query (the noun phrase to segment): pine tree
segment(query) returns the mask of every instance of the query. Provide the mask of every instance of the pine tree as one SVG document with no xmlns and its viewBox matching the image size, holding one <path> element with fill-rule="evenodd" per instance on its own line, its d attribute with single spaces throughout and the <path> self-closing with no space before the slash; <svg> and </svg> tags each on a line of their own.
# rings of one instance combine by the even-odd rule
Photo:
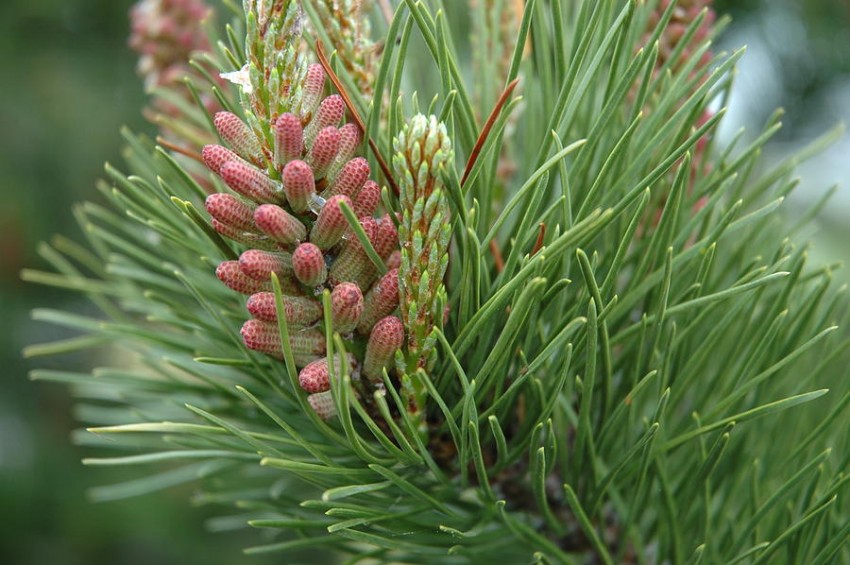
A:
<svg viewBox="0 0 850 565">
<path fill-rule="evenodd" d="M 273 532 L 275 539 L 247 553 L 313 551 L 315 562 L 414 563 L 850 563 L 847 435 L 850 394 L 840 372 L 848 344 L 834 325 L 847 316 L 846 297 L 832 283 L 833 266 L 809 265 L 807 244 L 797 235 L 818 209 L 791 227 L 783 220 L 782 201 L 798 184 L 792 173 L 799 160 L 831 140 L 830 133 L 797 158 L 764 171 L 760 150 L 779 128 L 779 112 L 751 142 L 742 133 L 722 148 L 713 139 L 741 52 L 714 54 L 710 42 L 723 27 L 706 0 L 593 1 L 263 0 L 227 1 L 215 12 L 198 0 L 142 0 L 134 11 L 133 40 L 153 100 L 146 113 L 161 129 L 156 140 L 126 131 L 126 173 L 108 164 L 100 189 L 110 207 L 86 202 L 75 211 L 88 240 L 40 248 L 56 272 L 24 271 L 25 280 L 83 292 L 100 311 L 92 317 L 40 308 L 33 317 L 80 331 L 79 338 L 28 347 L 30 357 L 109 346 L 112 362 L 87 374 L 39 370 L 31 378 L 72 384 L 89 431 L 74 436 L 95 453 L 87 465 L 139 465 L 139 480 L 96 488 L 99 501 L 134 496 L 192 481 L 204 490 L 197 501 L 235 509 L 234 522 Z"/>
</svg>

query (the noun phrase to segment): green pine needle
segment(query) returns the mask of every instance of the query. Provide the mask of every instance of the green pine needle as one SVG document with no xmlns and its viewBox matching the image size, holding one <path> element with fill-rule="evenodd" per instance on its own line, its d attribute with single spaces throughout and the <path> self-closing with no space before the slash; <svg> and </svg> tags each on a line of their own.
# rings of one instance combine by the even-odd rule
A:
<svg viewBox="0 0 850 565">
<path fill-rule="evenodd" d="M 373 20 L 373 96 L 365 97 L 342 47 L 328 44 L 340 29 L 320 28 L 329 7 L 304 1 L 307 43 L 288 46 L 308 58 L 316 40 L 323 42 L 354 109 L 364 118 L 366 136 L 384 156 L 420 102 L 444 123 L 456 155 L 438 175 L 452 220 L 432 231 L 451 238 L 444 289 L 433 294 L 433 329 L 434 355 L 403 378 L 390 367 L 372 389 L 364 387 L 357 367 L 330 367 L 331 395 L 338 417 L 324 422 L 312 409 L 299 383 L 283 301 L 285 279 L 270 277 L 283 360 L 248 350 L 240 336 L 246 299 L 217 280 L 215 266 L 250 248 L 218 233 L 202 207 L 208 192 L 228 190 L 198 159 L 201 144 L 218 142 L 207 102 L 238 112 L 242 101 L 256 104 L 246 117 L 261 138 L 272 139 L 268 118 L 293 105 L 296 91 L 241 93 L 217 81 L 212 62 L 230 72 L 276 45 L 257 28 L 257 6 L 285 8 L 283 0 L 258 0 L 247 20 L 230 0 L 234 20 L 216 32 L 215 52 L 196 57 L 186 93 L 160 86 L 153 96 L 177 110 L 159 124 L 187 143 L 183 153 L 125 131 L 127 174 L 107 164 L 102 203 L 75 207 L 85 242 L 60 238 L 38 250 L 53 271 L 26 269 L 23 280 L 84 294 L 97 309 L 83 315 L 38 308 L 32 318 L 75 332 L 64 339 L 26 347 L 28 357 L 115 349 L 92 373 L 36 369 L 30 378 L 69 384 L 88 431 L 73 435 L 91 454 L 86 465 L 138 468 L 138 479 L 92 490 L 96 501 L 136 496 L 191 482 L 199 488 L 197 502 L 240 510 L 213 523 L 217 530 L 247 524 L 275 535 L 245 553 L 285 552 L 309 548 L 332 558 L 388 563 L 606 563 L 664 561 L 675 563 L 826 563 L 850 561 L 848 516 L 850 398 L 843 372 L 848 360 L 846 297 L 833 283 L 834 265 L 815 265 L 799 234 L 825 202 L 791 226 L 784 220 L 784 199 L 797 185 L 794 168 L 838 138 L 839 127 L 775 168 L 765 169 L 759 156 L 780 125 L 778 112 L 747 145 L 740 134 L 725 148 L 713 139 L 741 52 L 712 55 L 710 41 L 726 22 L 707 29 L 708 11 L 685 21 L 673 2 L 662 13 L 659 2 L 405 0 L 396 3 L 391 21 Z M 319 295 L 327 355 L 363 357 L 362 345 L 333 330 L 330 292 Z M 350 208 L 341 206 L 349 225 L 380 274 L 388 270 Z M 403 220 L 405 201 L 384 188 L 381 203 L 396 225 Z M 669 45 L 672 24 L 684 31 L 678 44 Z M 380 170 L 374 154 L 363 150 L 375 172 Z M 496 100 L 517 77 L 516 90 Z"/>
</svg>

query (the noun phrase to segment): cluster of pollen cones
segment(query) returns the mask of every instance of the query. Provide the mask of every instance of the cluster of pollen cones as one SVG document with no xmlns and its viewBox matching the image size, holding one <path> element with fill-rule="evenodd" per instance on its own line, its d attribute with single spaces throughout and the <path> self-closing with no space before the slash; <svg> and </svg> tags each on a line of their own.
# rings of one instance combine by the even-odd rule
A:
<svg viewBox="0 0 850 565">
<path fill-rule="evenodd" d="M 403 322 L 393 314 L 399 306 L 399 244 L 395 221 L 388 214 L 375 218 L 381 199 L 381 188 L 370 178 L 371 171 L 366 158 L 354 156 L 362 140 L 358 126 L 344 122 L 345 104 L 338 94 L 322 98 L 326 77 L 320 65 L 309 66 L 302 87 L 303 96 L 298 112 L 281 114 L 268 126 L 272 143 L 268 143 L 236 115 L 223 111 L 215 115 L 214 124 L 226 146 L 206 145 L 201 155 L 208 168 L 218 175 L 232 192 L 213 193 L 204 203 L 214 228 L 221 234 L 248 247 L 237 260 L 221 262 L 215 274 L 229 288 L 249 296 L 246 306 L 252 317 L 242 326 L 242 336 L 248 348 L 279 358 L 284 358 L 271 275 L 276 274 L 283 293 L 282 307 L 289 331 L 289 340 L 301 386 L 308 394 L 308 402 L 325 419 L 335 416 L 330 375 L 344 369 L 377 384 L 404 341 Z M 325 289 L 329 289 L 333 330 L 351 341 L 365 340 L 365 354 L 358 360 L 353 354 L 327 359 L 321 296 Z M 372 260 L 342 211 L 346 206 L 352 211 L 386 270 Z"/>
<path fill-rule="evenodd" d="M 178 83 L 190 69 L 187 63 L 194 51 L 210 51 L 210 43 L 200 23 L 212 13 L 211 8 L 201 0 L 141 0 L 134 5 L 130 12 L 131 26 L 129 44 L 132 49 L 139 53 L 138 71 L 145 79 L 148 87 Z"/>
</svg>

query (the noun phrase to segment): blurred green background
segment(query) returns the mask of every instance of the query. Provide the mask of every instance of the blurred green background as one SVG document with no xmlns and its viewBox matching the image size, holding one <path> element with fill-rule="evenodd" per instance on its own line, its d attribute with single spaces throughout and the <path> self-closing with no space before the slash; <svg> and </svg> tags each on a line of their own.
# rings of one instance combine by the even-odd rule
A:
<svg viewBox="0 0 850 565">
<path fill-rule="evenodd" d="M 240 548 L 258 543 L 257 532 L 209 536 L 205 527 L 215 515 L 212 509 L 191 507 L 192 487 L 172 489 L 161 495 L 95 505 L 86 498 L 86 489 L 134 477 L 132 470 L 84 468 L 79 460 L 88 453 L 70 443 L 70 432 L 78 426 L 68 389 L 58 385 L 30 382 L 25 376 L 33 366 L 85 370 L 94 362 L 81 355 L 23 361 L 20 351 L 27 344 L 63 337 L 60 329 L 30 322 L 28 311 L 37 305 L 81 310 L 87 307 L 76 295 L 20 283 L 18 273 L 23 266 L 44 267 L 35 250 L 38 243 L 60 232 L 78 240 L 82 237 L 70 211 L 74 203 L 86 199 L 101 200 L 94 187 L 106 161 L 120 163 L 120 126 L 153 132 L 140 113 L 145 101 L 142 84 L 135 74 L 136 56 L 127 48 L 128 14 L 129 0 L 4 0 L 0 28 L 0 185 L 3 201 L 0 211 L 0 362 L 3 369 L 0 411 L 0 564 L 217 564 L 267 561 L 242 556 Z"/>
<path fill-rule="evenodd" d="M 3 368 L 0 414 L 0 564 L 125 564 L 264 563 L 263 559 L 242 557 L 239 548 L 257 543 L 256 531 L 207 535 L 204 527 L 215 526 L 213 510 L 188 505 L 193 492 L 191 486 L 128 501 L 94 504 L 86 500 L 85 491 L 95 485 L 118 482 L 123 477 L 117 469 L 84 468 L 79 461 L 86 453 L 69 442 L 70 431 L 76 427 L 71 399 L 63 386 L 29 382 L 24 375 L 34 366 L 83 370 L 92 362 L 82 356 L 26 362 L 19 353 L 26 344 L 61 337 L 60 330 L 30 322 L 27 311 L 35 306 L 85 308 L 74 295 L 20 283 L 17 274 L 23 266 L 43 266 L 35 251 L 37 243 L 58 232 L 80 239 L 71 212 L 72 203 L 85 199 L 100 200 L 93 187 L 105 161 L 120 162 L 120 126 L 153 132 L 139 114 L 145 100 L 140 80 L 134 75 L 135 57 L 126 46 L 128 0 L 4 0 L 0 28 L 0 189 L 3 199 L 0 214 L 0 364 Z M 720 40 L 720 49 L 746 43 L 751 47 L 740 70 L 728 120 L 720 134 L 721 139 L 743 125 L 755 133 L 776 105 L 787 108 L 786 127 L 765 152 L 769 162 L 784 157 L 840 120 L 850 122 L 850 0 L 727 0 L 714 2 L 719 11 L 732 14 L 736 20 Z M 850 137 L 846 134 L 836 145 L 800 170 L 805 180 L 788 208 L 801 211 L 835 182 L 844 185 L 833 202 L 810 228 L 818 258 L 850 260 L 850 169 L 847 165 Z M 846 269 L 837 276 L 850 282 Z"/>
<path fill-rule="evenodd" d="M 766 167 L 789 157 L 839 123 L 850 125 L 850 0 L 715 0 L 716 11 L 733 16 L 732 24 L 719 39 L 717 50 L 731 50 L 746 44 L 747 51 L 738 69 L 729 111 L 720 131 L 721 142 L 743 125 L 753 136 L 778 106 L 784 109 L 783 128 L 766 147 L 764 153 Z M 798 168 L 801 183 L 785 205 L 786 214 L 801 215 L 832 186 L 837 185 L 839 189 L 820 215 L 802 235 L 812 239 L 814 243 L 810 256 L 814 262 L 821 263 L 850 260 L 850 148 L 850 135 L 846 131 L 836 143 Z M 836 273 L 836 280 L 850 284 L 850 269 L 846 267 Z"/>
</svg>

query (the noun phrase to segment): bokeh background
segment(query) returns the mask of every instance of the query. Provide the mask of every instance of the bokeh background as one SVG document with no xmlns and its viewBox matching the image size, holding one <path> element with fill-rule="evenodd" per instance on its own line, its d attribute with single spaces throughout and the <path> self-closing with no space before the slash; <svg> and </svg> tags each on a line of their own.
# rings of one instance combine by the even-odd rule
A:
<svg viewBox="0 0 850 565">
<path fill-rule="evenodd" d="M 61 337 L 59 330 L 29 321 L 28 311 L 35 306 L 82 308 L 74 295 L 20 283 L 18 272 L 25 266 L 44 266 L 36 252 L 37 244 L 58 232 L 80 239 L 71 210 L 81 200 L 100 200 L 94 188 L 105 161 L 120 162 L 120 126 L 152 131 L 139 114 L 146 98 L 134 71 L 135 57 L 126 46 L 128 0 L 4 0 L 0 32 L 0 305 L 0 564 L 185 564 L 264 563 L 272 561 L 241 556 L 240 548 L 257 542 L 256 534 L 236 531 L 210 536 L 204 529 L 220 527 L 213 510 L 188 504 L 194 490 L 190 486 L 131 500 L 95 504 L 86 500 L 86 489 L 122 479 L 120 469 L 84 468 L 79 461 L 86 454 L 69 440 L 76 425 L 70 394 L 62 386 L 30 382 L 25 376 L 33 366 L 83 370 L 93 361 L 73 356 L 29 362 L 19 353 L 26 344 Z M 740 66 L 729 114 L 719 134 L 722 141 L 743 125 L 754 135 L 777 105 L 786 108 L 785 127 L 765 150 L 767 163 L 784 159 L 841 121 L 850 123 L 850 0 L 715 0 L 716 9 L 735 18 L 719 41 L 720 49 L 746 44 L 750 47 Z M 803 182 L 786 209 L 799 215 L 832 185 L 841 184 L 835 197 L 806 233 L 814 240 L 813 256 L 820 261 L 850 260 L 850 135 L 844 134 L 835 145 L 799 168 Z M 836 277 L 850 283 L 850 269 L 839 271 Z"/>
</svg>

